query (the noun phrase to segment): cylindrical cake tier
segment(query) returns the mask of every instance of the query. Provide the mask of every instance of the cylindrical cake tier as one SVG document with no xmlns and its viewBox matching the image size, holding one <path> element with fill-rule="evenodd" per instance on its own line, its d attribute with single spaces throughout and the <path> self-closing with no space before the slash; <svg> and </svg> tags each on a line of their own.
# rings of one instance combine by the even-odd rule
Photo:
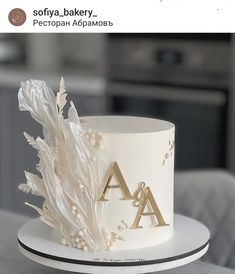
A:
<svg viewBox="0 0 235 274">
<path fill-rule="evenodd" d="M 115 243 L 112 250 L 121 249 L 136 249 L 158 244 L 169 239 L 173 233 L 173 187 L 174 165 L 174 133 L 175 129 L 173 124 L 169 122 L 156 119 L 139 117 L 119 116 L 96 116 L 82 118 L 84 129 L 90 129 L 94 131 L 98 131 L 103 134 L 104 142 L 106 147 L 103 153 L 103 158 L 106 165 L 105 170 L 100 171 L 103 179 L 103 188 L 98 202 L 106 204 L 104 227 L 113 233 L 114 237 L 120 238 Z"/>
</svg>

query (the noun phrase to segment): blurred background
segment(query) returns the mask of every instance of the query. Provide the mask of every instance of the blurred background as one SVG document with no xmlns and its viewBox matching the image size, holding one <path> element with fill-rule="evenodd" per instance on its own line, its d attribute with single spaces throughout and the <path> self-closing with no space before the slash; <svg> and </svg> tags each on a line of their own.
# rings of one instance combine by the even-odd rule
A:
<svg viewBox="0 0 235 274">
<path fill-rule="evenodd" d="M 234 233 L 235 217 L 235 90 L 235 34 L 0 34 L 0 208 L 33 216 L 37 216 L 33 210 L 24 205 L 24 200 L 37 205 L 41 200 L 19 191 L 17 186 L 25 181 L 24 170 L 35 172 L 35 166 L 38 160 L 35 152 L 26 142 L 22 132 L 26 131 L 35 137 L 42 135 L 41 128 L 26 112 L 19 112 L 17 94 L 21 81 L 29 79 L 45 80 L 54 91 L 58 91 L 60 78 L 63 74 L 70 97 L 77 107 L 80 115 L 102 115 L 109 114 L 146 116 L 169 120 L 176 125 L 176 144 L 175 211 L 192 217 L 204 223 L 211 230 L 211 247 L 205 258 L 209 262 L 235 268 L 235 237 Z"/>
<path fill-rule="evenodd" d="M 235 172 L 235 117 L 234 112 L 235 106 L 233 78 L 235 55 L 234 37 L 230 34 L 0 34 L 0 122 L 1 133 L 0 142 L 0 185 L 1 189 L 0 206 L 16 211 L 30 213 L 32 209 L 27 209 L 23 203 L 24 194 L 19 194 L 16 186 L 24 181 L 24 170 L 33 171 L 37 159 L 35 153 L 25 142 L 22 132 L 26 131 L 35 136 L 41 135 L 41 128 L 33 121 L 28 113 L 23 113 L 18 110 L 17 93 L 21 81 L 34 78 L 44 80 L 57 92 L 60 78 L 64 76 L 71 100 L 76 104 L 80 115 L 118 114 L 123 115 L 135 115 L 153 117 L 169 120 L 176 124 L 176 160 L 175 165 L 177 170 L 183 169 L 222 168 Z"/>
</svg>

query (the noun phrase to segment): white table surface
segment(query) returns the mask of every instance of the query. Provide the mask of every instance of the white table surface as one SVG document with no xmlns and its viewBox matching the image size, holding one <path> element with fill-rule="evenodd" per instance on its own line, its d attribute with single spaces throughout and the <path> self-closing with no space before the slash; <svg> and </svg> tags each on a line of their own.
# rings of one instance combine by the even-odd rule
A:
<svg viewBox="0 0 235 274">
<path fill-rule="evenodd" d="M 69 272 L 61 271 L 56 269 L 48 268 L 44 266 L 38 264 L 26 258 L 18 251 L 17 240 L 17 232 L 21 225 L 28 221 L 30 218 L 1 210 L 0 211 L 0 273 L 3 274 L 44 274 L 64 274 Z M 168 274 L 199 274 L 235 274 L 235 270 L 232 270 L 201 262 L 197 261 L 188 265 L 174 269 L 161 272 L 157 273 Z"/>
</svg>

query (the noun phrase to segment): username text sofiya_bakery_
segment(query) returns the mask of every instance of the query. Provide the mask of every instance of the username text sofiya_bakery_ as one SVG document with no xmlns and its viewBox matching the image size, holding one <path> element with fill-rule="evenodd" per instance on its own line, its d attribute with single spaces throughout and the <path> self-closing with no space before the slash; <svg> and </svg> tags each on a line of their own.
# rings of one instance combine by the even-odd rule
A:
<svg viewBox="0 0 235 274">
<path fill-rule="evenodd" d="M 53 17 L 63 17 L 70 16 L 74 17 L 75 16 L 82 17 L 86 17 L 90 18 L 93 17 L 97 17 L 93 10 L 89 9 L 76 9 L 78 8 L 70 9 L 65 8 L 62 10 L 55 9 L 43 8 L 45 9 L 33 10 L 33 15 L 36 16 L 40 16 L 52 18 Z"/>
<path fill-rule="evenodd" d="M 84 9 L 74 8 L 70 9 L 66 8 L 60 9 L 54 9 L 45 8 L 41 9 L 33 9 L 33 26 L 42 27 L 51 27 L 55 28 L 66 27 L 77 27 L 81 28 L 94 27 L 111 27 L 114 25 L 112 21 L 100 19 L 97 13 L 92 9 Z"/>
</svg>

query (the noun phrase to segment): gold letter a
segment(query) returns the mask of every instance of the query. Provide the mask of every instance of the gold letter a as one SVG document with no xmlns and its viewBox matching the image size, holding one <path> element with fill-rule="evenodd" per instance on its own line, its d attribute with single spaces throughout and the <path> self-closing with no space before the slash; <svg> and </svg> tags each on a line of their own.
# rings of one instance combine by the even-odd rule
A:
<svg viewBox="0 0 235 274">
<path fill-rule="evenodd" d="M 117 163 L 118 162 L 114 162 L 113 165 L 112 165 L 107 177 L 108 177 L 104 187 L 104 189 L 101 196 L 98 200 L 99 201 L 108 201 L 108 199 L 105 199 L 105 195 L 109 187 L 110 188 L 120 188 L 122 193 L 123 198 L 120 200 L 127 200 L 132 199 L 132 196 L 128 188 L 127 184 L 125 180 Z M 110 185 L 110 184 L 112 180 L 113 176 L 115 176 L 118 183 L 118 185 Z"/>
<path fill-rule="evenodd" d="M 166 224 L 160 211 L 158 207 L 151 191 L 149 187 L 146 187 L 145 192 L 145 194 L 143 200 L 140 204 L 139 207 L 135 220 L 133 224 L 130 228 L 133 229 L 141 228 L 143 227 L 139 225 L 140 221 L 143 216 L 155 216 L 158 222 L 156 226 L 166 226 L 169 224 Z M 147 203 L 149 203 L 150 204 L 153 211 L 151 212 L 147 212 L 145 213 L 144 211 L 146 207 Z"/>
</svg>

